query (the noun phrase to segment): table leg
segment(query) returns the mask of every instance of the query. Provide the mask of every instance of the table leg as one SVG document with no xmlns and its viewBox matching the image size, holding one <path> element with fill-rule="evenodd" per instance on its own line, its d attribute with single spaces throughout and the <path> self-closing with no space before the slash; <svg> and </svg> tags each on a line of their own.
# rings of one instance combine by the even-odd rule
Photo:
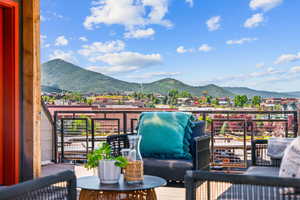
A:
<svg viewBox="0 0 300 200">
<path fill-rule="evenodd" d="M 82 189 L 80 193 L 79 200 L 157 200 L 155 189 L 144 190 L 132 191 L 123 192 L 109 191 L 98 191 L 86 190 Z"/>
<path fill-rule="evenodd" d="M 147 191 L 146 200 L 157 200 L 157 198 L 156 194 L 155 189 L 150 189 L 148 190 Z"/>
</svg>

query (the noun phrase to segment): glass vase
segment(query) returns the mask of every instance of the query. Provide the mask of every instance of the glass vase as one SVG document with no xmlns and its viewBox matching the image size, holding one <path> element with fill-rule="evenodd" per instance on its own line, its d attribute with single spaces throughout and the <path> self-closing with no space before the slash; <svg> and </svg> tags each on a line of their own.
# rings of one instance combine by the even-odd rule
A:
<svg viewBox="0 0 300 200">
<path fill-rule="evenodd" d="M 128 164 L 124 170 L 124 175 L 125 181 L 129 184 L 135 184 L 143 182 L 144 176 L 143 162 L 142 157 L 140 151 L 140 146 L 141 136 L 139 135 L 129 135 L 128 138 L 130 146 L 130 150 L 129 148 L 127 159 L 128 159 Z"/>
</svg>

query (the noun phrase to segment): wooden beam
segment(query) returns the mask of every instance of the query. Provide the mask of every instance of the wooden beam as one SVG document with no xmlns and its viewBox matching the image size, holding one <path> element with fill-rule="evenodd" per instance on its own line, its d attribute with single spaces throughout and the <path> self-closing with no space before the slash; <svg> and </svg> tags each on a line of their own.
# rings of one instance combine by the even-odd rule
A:
<svg viewBox="0 0 300 200">
<path fill-rule="evenodd" d="M 22 174 L 22 180 L 28 180 L 40 176 L 41 172 L 40 127 L 41 104 L 40 77 L 40 4 L 40 0 L 23 0 L 22 6 L 23 14 L 23 74 L 23 124 L 23 151 Z"/>
<path fill-rule="evenodd" d="M 19 179 L 20 142 L 20 110 L 19 69 L 20 68 L 19 61 L 19 4 L 10 0 L 0 0 L 0 6 L 2 11 L 3 29 L 1 33 L 3 37 L 2 46 L 3 50 L 0 57 L 2 56 L 0 67 L 1 69 L 1 103 L 0 101 L 1 106 L 0 110 L 1 120 L 0 135 L 2 142 L 1 151 L 3 163 L 0 163 L 0 170 L 2 170 L 2 177 L 0 177 L 0 184 L 9 185 L 18 183 Z"/>
</svg>

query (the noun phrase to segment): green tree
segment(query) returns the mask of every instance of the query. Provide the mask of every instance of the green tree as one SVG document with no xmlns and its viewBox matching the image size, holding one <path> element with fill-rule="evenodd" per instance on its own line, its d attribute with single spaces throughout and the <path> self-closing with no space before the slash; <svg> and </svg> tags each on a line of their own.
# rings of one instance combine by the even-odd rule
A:
<svg viewBox="0 0 300 200">
<path fill-rule="evenodd" d="M 219 105 L 219 100 L 217 98 L 213 98 L 215 99 L 212 99 L 211 104 L 215 105 Z"/>
<path fill-rule="evenodd" d="M 260 105 L 262 101 L 262 97 L 260 96 L 254 96 L 252 99 L 252 105 L 256 106 L 260 106 Z"/>
<path fill-rule="evenodd" d="M 246 95 L 236 95 L 234 98 L 234 105 L 237 107 L 244 107 L 244 106 L 248 101 L 248 99 Z"/>
<path fill-rule="evenodd" d="M 183 98 L 191 98 L 192 97 L 191 93 L 190 93 L 187 91 L 182 91 L 179 96 Z"/>
<path fill-rule="evenodd" d="M 206 96 L 206 102 L 207 104 L 211 104 L 212 102 L 212 96 Z"/>
</svg>

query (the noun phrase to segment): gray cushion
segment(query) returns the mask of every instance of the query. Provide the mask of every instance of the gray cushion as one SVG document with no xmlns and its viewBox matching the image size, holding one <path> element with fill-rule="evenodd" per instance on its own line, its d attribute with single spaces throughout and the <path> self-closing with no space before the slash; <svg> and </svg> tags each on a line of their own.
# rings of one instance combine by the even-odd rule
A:
<svg viewBox="0 0 300 200">
<path fill-rule="evenodd" d="M 278 177 L 279 175 L 279 168 L 277 167 L 257 167 L 253 166 L 248 168 L 245 174 L 247 175 L 262 176 L 273 176 Z"/>
<path fill-rule="evenodd" d="M 285 194 L 285 195 L 281 193 L 281 188 L 277 187 L 255 186 L 257 185 L 232 185 L 232 186 L 227 189 L 227 190 L 217 197 L 217 200 L 278 200 L 282 200 L 293 199 L 298 200 L 300 199 L 300 195 L 289 194 L 291 195 Z M 218 187 L 222 188 L 221 186 Z"/>
<path fill-rule="evenodd" d="M 192 160 L 181 160 L 163 159 L 145 158 L 143 159 L 144 163 L 144 174 L 158 176 L 168 180 L 182 181 L 184 180 L 184 176 L 187 170 L 192 170 L 193 167 Z"/>
</svg>

